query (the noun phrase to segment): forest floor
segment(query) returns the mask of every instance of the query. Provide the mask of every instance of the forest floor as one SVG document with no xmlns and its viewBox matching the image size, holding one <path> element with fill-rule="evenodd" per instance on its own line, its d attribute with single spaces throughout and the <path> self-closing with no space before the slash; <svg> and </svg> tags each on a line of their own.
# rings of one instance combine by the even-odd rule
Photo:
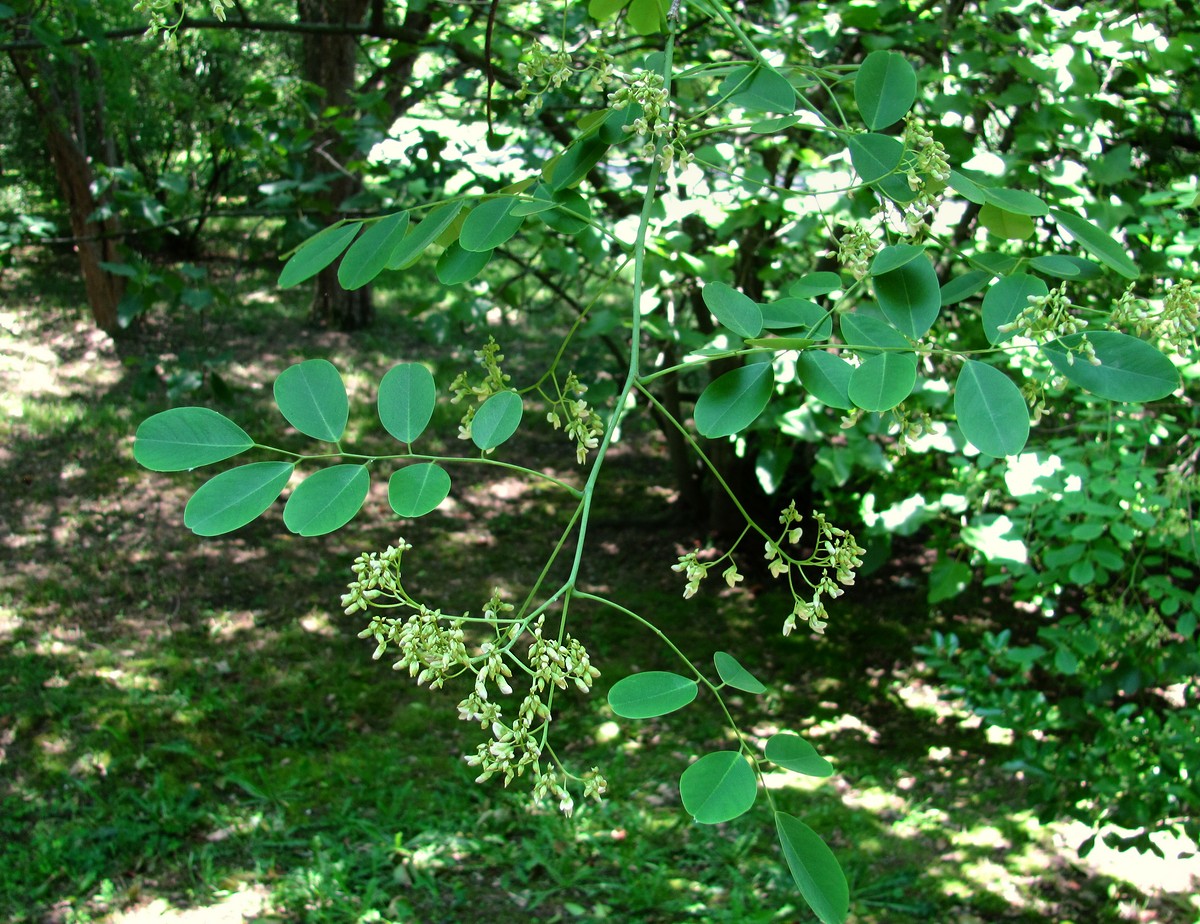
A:
<svg viewBox="0 0 1200 924">
<path fill-rule="evenodd" d="M 679 804 L 677 780 L 690 755 L 728 735 L 712 703 L 644 723 L 615 721 L 603 698 L 609 684 L 635 670 L 671 666 L 651 635 L 609 615 L 581 611 L 572 627 L 604 674 L 589 698 L 574 693 L 559 704 L 554 741 L 577 767 L 602 766 L 610 789 L 604 803 L 580 805 L 570 821 L 551 811 L 529 811 L 522 785 L 476 784 L 461 755 L 473 750 L 479 728 L 456 721 L 457 689 L 431 693 L 371 659 L 361 617 L 343 617 L 337 602 L 355 555 L 398 538 L 382 481 L 353 525 L 334 535 L 304 541 L 285 530 L 278 508 L 226 538 L 198 539 L 182 526 L 183 507 L 205 474 L 159 475 L 138 468 L 130 452 L 137 423 L 172 404 L 209 404 L 267 442 L 283 428 L 270 401 L 270 381 L 292 361 L 325 356 L 345 373 L 354 402 L 350 430 L 371 437 L 371 385 L 393 361 L 434 358 L 443 389 L 489 331 L 465 330 L 442 342 L 386 304 L 373 331 L 353 336 L 309 329 L 301 305 L 280 300 L 266 276 L 238 279 L 237 307 L 155 316 L 116 341 L 90 328 L 75 289 L 56 290 L 72 268 L 47 262 L 1 279 L 0 284 L 0 736 L 0 918 L 16 922 L 403 921 L 583 920 L 810 921 L 779 855 L 765 806 L 723 826 L 693 826 Z M 1005 735 L 969 719 L 929 677 L 912 650 L 936 629 L 975 632 L 1023 617 L 980 595 L 929 610 L 919 549 L 909 548 L 838 601 L 826 636 L 779 636 L 786 596 L 765 580 L 733 593 L 709 587 L 687 602 L 672 562 L 705 538 L 676 503 L 656 437 L 632 425 L 604 470 L 607 487 L 592 530 L 587 582 L 655 619 L 697 664 L 711 663 L 713 649 L 731 650 L 769 686 L 768 695 L 732 699 L 755 743 L 784 728 L 803 733 L 836 768 L 830 779 L 770 775 L 774 799 L 827 838 L 849 877 L 853 922 L 1152 922 L 1196 924 L 1197 859 L 1167 843 L 1166 859 L 1074 850 L 1089 832 L 1039 819 L 1022 781 L 1004 767 L 1012 750 Z M 560 529 L 555 497 L 517 478 L 475 465 L 459 474 L 450 500 L 431 516 L 403 523 L 413 589 L 446 610 L 477 610 L 497 585 L 514 597 L 530 585 Z M 513 443 L 517 461 L 577 480 L 571 448 L 546 431 Z M 453 411 L 441 410 L 434 421 L 453 452 Z"/>
</svg>

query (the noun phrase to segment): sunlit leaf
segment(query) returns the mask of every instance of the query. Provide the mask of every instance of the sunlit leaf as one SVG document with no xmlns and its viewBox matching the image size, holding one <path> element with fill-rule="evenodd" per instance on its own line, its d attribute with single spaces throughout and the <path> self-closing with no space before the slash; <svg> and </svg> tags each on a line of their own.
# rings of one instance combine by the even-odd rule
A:
<svg viewBox="0 0 1200 924">
<path fill-rule="evenodd" d="M 495 448 L 510 438 L 519 426 L 523 413 L 521 396 L 512 390 L 494 394 L 487 398 L 477 411 L 471 423 L 471 437 L 476 446 L 485 451 Z"/>
<path fill-rule="evenodd" d="M 363 225 L 362 221 L 353 221 L 346 224 L 332 226 L 319 233 L 304 243 L 293 255 L 283 267 L 278 282 L 279 288 L 287 288 L 298 284 L 314 276 L 334 262 L 346 249 Z"/>
<path fill-rule="evenodd" d="M 955 170 L 951 170 L 947 184 L 969 201 L 981 206 L 987 202 L 986 193 L 986 188 Z"/>
<path fill-rule="evenodd" d="M 755 112 L 775 113 L 786 116 L 792 114 L 796 107 L 796 95 L 792 84 L 781 74 L 773 68 L 762 64 L 738 67 L 724 80 L 717 93 L 723 97 L 732 94 L 728 100 L 731 105 Z"/>
<path fill-rule="evenodd" d="M 868 355 L 883 350 L 910 349 L 912 344 L 891 324 L 870 315 L 854 313 L 840 315 L 842 338 L 850 348 L 862 355 Z"/>
<path fill-rule="evenodd" d="M 893 137 L 879 134 L 868 133 L 851 135 L 847 141 L 853 166 L 863 183 L 872 183 L 893 172 L 899 166 L 904 149 L 902 142 Z"/>
<path fill-rule="evenodd" d="M 771 363 L 751 363 L 726 372 L 706 386 L 695 405 L 694 418 L 697 429 L 704 437 L 715 438 L 732 435 L 748 427 L 764 410 L 774 390 L 774 377 Z"/>
<path fill-rule="evenodd" d="M 868 54 L 860 66 L 854 82 L 854 96 L 860 112 L 868 128 L 873 131 L 888 127 L 905 117 L 915 101 L 917 90 L 917 77 L 912 65 L 901 55 L 892 51 L 878 50 Z"/>
<path fill-rule="evenodd" d="M 849 905 L 849 888 L 838 861 L 826 844 L 813 830 L 798 819 L 783 812 L 776 812 L 775 816 L 780 843 L 791 874 L 802 896 L 823 924 L 842 924 L 847 917 Z"/>
<path fill-rule="evenodd" d="M 989 187 L 981 187 L 986 202 L 1009 213 L 1034 217 L 1039 217 L 1047 215 L 1049 210 L 1045 202 L 1037 196 L 1026 191 Z"/>
<path fill-rule="evenodd" d="M 669 0 L 632 0 L 627 11 L 626 21 L 636 34 L 644 36 L 664 32 L 666 28 L 666 15 L 668 11 Z"/>
<path fill-rule="evenodd" d="M 409 224 L 409 213 L 404 211 L 386 217 L 368 227 L 346 253 L 338 267 L 338 281 L 346 290 L 355 290 L 369 283 L 386 267 L 393 252 L 404 236 Z"/>
<path fill-rule="evenodd" d="M 1001 458 L 1022 452 L 1030 431 L 1029 410 L 1018 386 L 1000 370 L 979 361 L 967 360 L 958 374 L 954 394 L 954 407 L 959 427 L 965 438 L 985 455 Z"/>
<path fill-rule="evenodd" d="M 389 370 L 381 380 L 377 401 L 378 414 L 383 425 L 390 435 L 401 442 L 412 443 L 418 438 L 428 425 L 436 404 L 436 388 L 432 375 L 426 367 L 418 363 L 401 363 Z"/>
<path fill-rule="evenodd" d="M 1050 212 L 1061 229 L 1103 263 L 1124 277 L 1130 279 L 1137 279 L 1140 274 L 1137 264 L 1130 258 L 1125 250 L 1112 236 L 1081 216 L 1058 209 L 1051 209 Z"/>
<path fill-rule="evenodd" d="M 1173 393 L 1181 385 L 1179 372 L 1167 357 L 1150 344 L 1135 337 L 1115 331 L 1095 331 L 1086 333 L 1072 334 L 1043 345 L 1042 350 L 1057 371 L 1071 381 L 1098 397 L 1121 402 L 1144 402 L 1162 399 Z M 1091 344 L 1101 365 L 1093 366 L 1083 353 L 1075 352 L 1073 363 L 1069 358 L 1070 350 L 1077 350 L 1084 335 Z"/>
<path fill-rule="evenodd" d="M 784 297 L 759 306 L 764 330 L 786 330 L 798 335 L 817 340 L 828 339 L 832 333 L 832 313 L 807 299 L 792 297 Z"/>
<path fill-rule="evenodd" d="M 887 318 L 900 332 L 915 340 L 923 336 L 930 328 L 936 319 L 941 308 L 941 294 L 936 272 L 928 258 L 923 256 L 902 264 L 899 268 L 875 276 L 874 289 L 880 307 Z"/>
<path fill-rule="evenodd" d="M 542 173 L 551 190 L 557 191 L 577 186 L 606 154 L 611 146 L 599 135 L 591 135 L 574 144 L 551 162 Z"/>
<path fill-rule="evenodd" d="M 991 233 L 997 237 L 1007 240 L 1023 240 L 1033 236 L 1035 229 L 1032 219 L 1027 216 L 1009 212 L 988 203 L 980 208 L 978 215 L 979 223 Z"/>
<path fill-rule="evenodd" d="M 852 373 L 848 386 L 848 396 L 855 406 L 868 411 L 886 411 L 896 406 L 911 394 L 916 381 L 916 360 L 914 354 L 887 352 L 867 357 Z"/>
<path fill-rule="evenodd" d="M 259 462 L 239 466 L 219 474 L 200 487 L 188 502 L 184 514 L 184 524 L 196 534 L 202 536 L 217 536 L 233 531 L 251 522 L 272 505 L 288 482 L 295 466 L 285 462 Z"/>
<path fill-rule="evenodd" d="M 457 218 L 462 208 L 462 202 L 449 202 L 433 210 L 417 225 L 408 227 L 406 234 L 394 249 L 387 262 L 387 268 L 393 270 L 407 268 L 419 260 L 422 255 Z"/>
<path fill-rule="evenodd" d="M 726 684 L 737 689 L 753 694 L 765 693 L 766 687 L 745 668 L 738 661 L 734 656 L 722 651 L 717 651 L 714 655 L 714 665 L 722 681 Z"/>
<path fill-rule="evenodd" d="M 400 517 L 413 518 L 424 516 L 438 507 L 448 496 L 451 486 L 450 476 L 437 463 L 416 463 L 394 471 L 390 478 L 388 491 L 389 503 L 395 513 Z"/>
<path fill-rule="evenodd" d="M 323 535 L 341 528 L 353 518 L 361 508 L 369 489 L 370 480 L 366 465 L 340 464 L 314 472 L 296 487 L 285 506 L 283 516 L 285 525 L 293 532 L 306 537 Z"/>
<path fill-rule="evenodd" d="M 1013 322 L 1027 306 L 1031 297 L 1045 297 L 1050 290 L 1042 279 L 1023 273 L 1017 273 L 999 279 L 988 291 L 982 302 L 982 322 L 985 335 L 991 345 L 1002 343 L 1014 335 L 1009 332 L 1001 332 L 999 328 Z"/>
<path fill-rule="evenodd" d="M 766 758 L 784 769 L 819 778 L 830 777 L 833 772 L 833 767 L 825 758 L 821 757 L 809 742 L 796 734 L 782 732 L 774 735 L 768 740 L 764 752 Z"/>
<path fill-rule="evenodd" d="M 590 206 L 581 194 L 574 190 L 570 189 L 553 194 L 554 209 L 540 214 L 541 220 L 554 230 L 566 235 L 575 235 L 588 226 L 588 220 L 592 214 Z"/>
<path fill-rule="evenodd" d="M 524 222 L 524 217 L 512 214 L 513 208 L 522 201 L 514 196 L 499 196 L 483 201 L 466 216 L 459 237 L 459 245 L 465 250 L 476 253 L 490 252 L 514 236 Z"/>
<path fill-rule="evenodd" d="M 925 253 L 925 247 L 919 245 L 905 244 L 886 246 L 876 254 L 871 263 L 869 271 L 872 276 L 879 276 L 896 270 L 913 261 Z"/>
<path fill-rule="evenodd" d="M 329 442 L 337 442 L 344 432 L 348 419 L 348 399 L 344 383 L 337 369 L 328 360 L 314 359 L 292 365 L 278 376 L 274 385 L 274 397 L 284 418 L 297 430 L 313 438 Z"/>
<path fill-rule="evenodd" d="M 707 283 L 702 290 L 703 301 L 720 323 L 724 325 L 740 337 L 747 338 L 757 337 L 763 330 L 763 314 L 758 304 L 745 295 L 723 282 L 717 281 Z"/>
<path fill-rule="evenodd" d="M 646 671 L 626 677 L 616 682 L 609 691 L 608 702 L 614 713 L 620 717 L 638 719 L 657 717 L 677 710 L 691 703 L 697 697 L 698 685 L 695 681 L 671 672 L 659 671 Z"/>
<path fill-rule="evenodd" d="M 588 7 L 588 14 L 600 22 L 609 19 L 622 9 L 628 4 L 629 0 L 589 0 Z"/>
<path fill-rule="evenodd" d="M 255 443 L 242 428 L 216 411 L 200 407 L 182 407 L 160 412 L 144 420 L 137 429 L 133 450 L 134 458 L 139 464 L 152 471 L 167 472 L 188 470 L 227 459 L 252 447 Z"/>
<path fill-rule="evenodd" d="M 830 407 L 841 409 L 850 409 L 854 406 L 849 397 L 848 390 L 849 382 L 854 369 L 852 365 L 836 355 L 820 350 L 812 350 L 804 353 L 797 359 L 797 370 L 802 386 L 821 402 Z"/>
<path fill-rule="evenodd" d="M 757 781 L 753 770 L 740 751 L 718 751 L 703 755 L 683 772 L 679 786 L 683 805 L 698 824 L 715 824 L 725 822 L 744 814 L 753 806 L 757 793 Z"/>
</svg>

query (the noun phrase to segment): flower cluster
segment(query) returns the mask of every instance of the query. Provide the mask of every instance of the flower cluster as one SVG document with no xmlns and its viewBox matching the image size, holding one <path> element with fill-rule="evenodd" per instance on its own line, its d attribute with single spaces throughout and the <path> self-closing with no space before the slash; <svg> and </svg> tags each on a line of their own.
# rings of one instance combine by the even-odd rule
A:
<svg viewBox="0 0 1200 924">
<path fill-rule="evenodd" d="M 568 376 L 550 410 L 547 414 L 547 419 L 557 431 L 560 427 L 576 443 L 576 457 L 579 464 L 584 464 L 589 450 L 596 449 L 605 428 L 600 416 L 581 397 L 587 390 L 572 371 Z"/>
<path fill-rule="evenodd" d="M 152 38 L 160 33 L 164 34 L 168 47 L 173 47 L 177 44 L 176 31 L 189 12 L 189 3 L 178 4 L 176 0 L 136 0 L 133 6 L 134 11 L 148 16 L 148 27 L 145 34 L 147 38 Z M 234 0 L 208 0 L 208 5 L 214 17 L 223 23 L 226 19 L 226 10 L 234 7 Z"/>
<path fill-rule="evenodd" d="M 1016 333 L 1036 341 L 1050 341 L 1080 332 L 1087 327 L 1087 321 L 1072 311 L 1073 304 L 1066 294 L 1065 282 L 1044 296 L 1032 295 L 1028 297 L 1026 307 L 1010 322 L 998 326 L 999 333 Z M 1101 365 L 1093 346 L 1085 334 L 1068 354 L 1068 362 L 1073 364 L 1077 352 L 1082 355 L 1093 365 Z"/>
<path fill-rule="evenodd" d="M 473 398 L 476 403 L 468 405 L 460 422 L 458 438 L 467 441 L 471 438 L 471 427 L 478 405 L 494 394 L 509 390 L 509 383 L 511 376 L 503 372 L 500 365 L 505 358 L 494 338 L 489 336 L 488 343 L 474 353 L 477 361 L 484 371 L 483 379 L 477 384 L 472 384 L 466 372 L 460 373 L 453 381 L 450 386 L 452 393 L 451 403 L 457 404 L 466 398 Z"/>
<path fill-rule="evenodd" d="M 1196 332 L 1200 324 L 1200 291 L 1195 288 L 1191 280 L 1184 279 L 1169 286 L 1164 294 L 1161 310 L 1153 311 L 1147 301 L 1135 295 L 1132 284 L 1113 307 L 1112 324 L 1131 328 L 1139 335 L 1153 337 L 1175 352 L 1185 354 L 1194 351 L 1196 344 Z"/>
<path fill-rule="evenodd" d="M 861 280 L 868 274 L 871 260 L 880 247 L 880 243 L 861 223 L 855 223 L 847 228 L 838 241 L 837 259 L 856 280 Z"/>
<path fill-rule="evenodd" d="M 549 90 L 562 86 L 573 74 L 573 62 L 570 54 L 564 49 L 554 51 L 540 41 L 533 41 L 525 51 L 523 60 L 518 65 L 518 72 L 523 84 L 514 94 L 518 100 L 529 100 L 523 108 L 523 114 L 527 117 L 534 115 L 541 108 L 544 94 Z"/>
<path fill-rule="evenodd" d="M 916 156 L 908 165 L 906 171 L 909 187 L 914 192 L 923 192 L 927 185 L 927 178 L 931 178 L 939 183 L 944 183 L 949 179 L 951 170 L 948 156 L 943 144 L 934 140 L 932 135 L 911 112 L 905 119 L 905 142 L 908 150 Z"/>
<path fill-rule="evenodd" d="M 690 599 L 698 592 L 700 583 L 707 575 L 708 571 L 726 559 L 730 559 L 730 563 L 722 572 L 722 577 L 729 588 L 733 588 L 745 578 L 738 570 L 729 553 L 715 560 L 701 562 L 698 557 L 699 553 L 694 550 L 679 556 L 676 564 L 671 566 L 673 571 L 684 573 L 687 581 L 683 595 L 685 599 Z"/>
<path fill-rule="evenodd" d="M 479 770 L 478 783 L 499 775 L 506 785 L 527 772 L 532 776 L 534 802 L 553 797 L 567 816 L 573 811 L 574 801 L 566 786 L 568 778 L 581 780 L 585 796 L 598 800 L 608 786 L 596 768 L 576 779 L 563 768 L 547 743 L 554 694 L 572 687 L 587 694 L 600 673 L 591 663 L 586 647 L 568 634 L 546 637 L 544 615 L 532 622 L 512 616 L 514 606 L 503 601 L 499 589 L 494 590 L 480 618 L 446 615 L 412 599 L 402 586 L 402 557 L 412 546 L 402 540 L 383 551 L 361 554 L 351 567 L 355 576 L 341 602 L 346 614 L 373 609 L 370 622 L 358 637 L 372 639 L 376 646 L 373 656 L 377 660 L 391 648 L 396 652 L 394 670 L 407 670 L 419 685 L 427 683 L 435 690 L 459 676 L 471 679 L 471 687 L 457 708 L 460 719 L 477 723 L 490 734 L 465 761 Z M 530 682 L 513 718 L 508 718 L 497 696 L 514 696 L 514 669 Z M 471 623 L 490 629 L 494 637 L 471 651 L 467 631 Z M 527 635 L 531 639 L 524 658 L 515 653 L 515 645 Z M 386 614 L 395 610 L 409 611 L 407 617 Z"/>
<path fill-rule="evenodd" d="M 607 95 L 611 108 L 620 112 L 633 103 L 641 107 L 641 114 L 625 127 L 625 131 L 647 138 L 640 153 L 644 157 L 654 156 L 657 147 L 661 167 L 668 171 L 676 162 L 685 167 L 693 162 L 694 156 L 686 149 L 682 128 L 670 118 L 670 99 L 661 73 L 643 70 Z"/>
</svg>

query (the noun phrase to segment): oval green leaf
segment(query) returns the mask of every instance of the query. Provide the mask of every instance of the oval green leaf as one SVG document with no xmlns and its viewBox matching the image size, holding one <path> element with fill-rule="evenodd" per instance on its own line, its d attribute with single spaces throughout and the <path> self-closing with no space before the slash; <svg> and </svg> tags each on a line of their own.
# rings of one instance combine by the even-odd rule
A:
<svg viewBox="0 0 1200 924">
<path fill-rule="evenodd" d="M 560 233 L 573 236 L 588 226 L 592 213 L 589 205 L 582 195 L 574 190 L 564 190 L 555 194 L 552 203 L 552 210 L 540 213 L 540 218 L 547 226 Z"/>
<path fill-rule="evenodd" d="M 272 505 L 286 485 L 295 467 L 291 462 L 259 462 L 240 466 L 219 474 L 200 487 L 185 507 L 184 524 L 197 535 L 209 537 L 225 534 L 244 526 L 259 516 Z"/>
<path fill-rule="evenodd" d="M 136 461 L 149 470 L 163 472 L 184 471 L 227 459 L 252 447 L 255 443 L 242 428 L 218 412 L 203 407 L 185 407 L 167 410 L 151 416 L 142 422 L 136 431 L 133 452 Z"/>
<path fill-rule="evenodd" d="M 852 373 L 848 386 L 848 396 L 855 406 L 868 411 L 886 411 L 896 406 L 911 394 L 916 381 L 916 359 L 913 354 L 889 352 L 868 357 Z"/>
<path fill-rule="evenodd" d="M 759 306 L 764 330 L 787 330 L 796 336 L 805 337 L 811 340 L 826 340 L 832 335 L 832 313 L 805 298 L 785 297 Z"/>
<path fill-rule="evenodd" d="M 820 271 L 807 274 L 803 276 L 789 288 L 788 294 L 795 297 L 808 298 L 825 295 L 845 287 L 840 277 L 837 273 L 826 271 Z"/>
<path fill-rule="evenodd" d="M 667 0 L 631 0 L 626 17 L 626 21 L 636 34 L 643 36 L 655 34 L 666 31 Z"/>
<path fill-rule="evenodd" d="M 958 303 L 980 292 L 994 278 L 993 274 L 980 270 L 971 270 L 949 280 L 941 287 L 940 294 L 942 307 Z"/>
<path fill-rule="evenodd" d="M 383 425 L 389 434 L 401 442 L 412 443 L 422 434 L 431 419 L 436 403 L 436 389 L 433 377 L 426 367 L 418 363 L 400 363 L 389 370 L 381 380 L 377 400 L 378 414 Z"/>
<path fill-rule="evenodd" d="M 767 742 L 764 753 L 766 758 L 784 769 L 819 778 L 825 778 L 832 775 L 833 767 L 825 758 L 821 757 L 808 741 L 796 734 L 782 732 L 774 735 Z"/>
<path fill-rule="evenodd" d="M 960 371 L 955 386 L 954 405 L 959 427 L 964 437 L 984 455 L 1000 458 L 1020 453 L 1026 445 L 1030 429 L 1029 411 L 1018 387 L 1006 374 L 996 368 L 975 360 L 967 360 Z"/>
<path fill-rule="evenodd" d="M 459 244 L 465 250 L 476 253 L 489 252 L 506 242 L 514 236 L 524 222 L 524 216 L 512 214 L 512 210 L 521 200 L 513 196 L 497 196 L 481 203 L 466 216 L 459 237 Z"/>
<path fill-rule="evenodd" d="M 1007 240 L 1022 240 L 1027 239 L 1033 235 L 1035 230 L 1035 225 L 1030 217 L 1009 212 L 988 203 L 980 208 L 978 215 L 979 223 L 991 233 L 997 237 Z"/>
<path fill-rule="evenodd" d="M 280 288 L 287 288 L 309 279 L 327 267 L 342 254 L 363 225 L 362 221 L 353 221 L 346 224 L 333 226 L 322 231 L 304 243 L 287 262 L 280 273 L 278 284 Z"/>
<path fill-rule="evenodd" d="M 849 891 L 845 876 L 834 854 L 819 836 L 809 827 L 794 817 L 782 812 L 777 812 L 775 818 L 781 846 L 791 874 L 801 894 L 822 924 L 843 924 L 848 913 Z"/>
<path fill-rule="evenodd" d="M 448 496 L 451 486 L 450 476 L 436 463 L 418 463 L 396 470 L 389 479 L 389 504 L 398 516 L 406 518 L 416 518 L 426 515 L 438 507 Z"/>
<path fill-rule="evenodd" d="M 500 445 L 511 437 L 518 427 L 522 418 L 523 407 L 520 395 L 513 391 L 506 391 L 494 394 L 487 398 L 479 408 L 471 422 L 471 437 L 476 446 L 485 451 L 490 450 Z"/>
<path fill-rule="evenodd" d="M 722 83 L 718 91 L 721 97 L 729 96 L 728 102 L 732 105 L 754 112 L 772 113 L 787 116 L 795 112 L 796 96 L 793 86 L 785 77 L 773 68 L 765 65 L 736 67 Z"/>
<path fill-rule="evenodd" d="M 1039 278 L 1025 273 L 1017 273 L 1001 278 L 989 289 L 982 302 L 982 322 L 985 335 L 990 343 L 994 345 L 1004 342 L 1013 335 L 1009 332 L 1000 332 L 999 327 L 1013 322 L 1027 306 L 1030 297 L 1045 297 L 1050 292 L 1045 282 Z"/>
<path fill-rule="evenodd" d="M 544 179 L 553 191 L 559 191 L 577 186 L 606 154 L 610 146 L 600 135 L 592 135 L 574 144 L 547 165 L 543 172 Z M 618 118 L 622 113 L 615 113 Z"/>
<path fill-rule="evenodd" d="M 864 59 L 855 78 L 854 89 L 855 100 L 866 125 L 872 132 L 887 127 L 899 121 L 908 113 L 916 99 L 917 89 L 917 76 L 911 64 L 901 55 L 895 52 L 880 50 L 871 53 Z"/>
<path fill-rule="evenodd" d="M 1006 212 L 1024 216 L 1039 217 L 1047 215 L 1049 210 L 1045 202 L 1037 196 L 1026 191 L 987 187 L 981 187 L 985 201 Z"/>
<path fill-rule="evenodd" d="M 492 256 L 493 251 L 475 252 L 463 249 L 457 241 L 448 245 L 439 258 L 436 267 L 436 275 L 441 283 L 448 286 L 457 285 L 473 279 L 485 268 Z"/>
<path fill-rule="evenodd" d="M 683 805 L 698 824 L 715 824 L 729 821 L 745 813 L 753 806 L 757 793 L 757 782 L 754 772 L 740 751 L 718 751 L 701 756 L 682 773 L 679 786 Z"/>
<path fill-rule="evenodd" d="M 404 237 L 395 247 L 387 262 L 387 268 L 392 270 L 403 269 L 413 265 L 422 255 L 457 218 L 462 208 L 462 202 L 450 202 L 436 208 L 416 226 L 409 226 Z"/>
<path fill-rule="evenodd" d="M 718 321 L 740 337 L 747 338 L 757 337 L 763 330 L 763 314 L 758 304 L 748 297 L 725 283 L 719 281 L 707 283 L 702 291 L 702 299 Z"/>
<path fill-rule="evenodd" d="M 905 263 L 897 269 L 876 276 L 874 280 L 875 293 L 880 307 L 887 318 L 900 332 L 915 340 L 920 338 L 930 329 L 941 309 L 941 293 L 935 269 L 928 258 L 921 257 Z"/>
<path fill-rule="evenodd" d="M 695 681 L 671 672 L 657 671 L 646 671 L 626 677 L 614 683 L 608 694 L 608 702 L 614 713 L 621 717 L 635 719 L 658 717 L 680 709 L 689 704 L 697 697 L 698 685 Z"/>
<path fill-rule="evenodd" d="M 353 244 L 342 259 L 338 269 L 338 281 L 346 290 L 355 290 L 369 283 L 386 267 L 393 252 L 404 236 L 409 224 L 409 212 L 403 211 L 386 217 L 371 225 Z"/>
<path fill-rule="evenodd" d="M 981 206 L 987 202 L 986 193 L 986 188 L 955 170 L 951 170 L 947 183 L 952 188 L 969 201 Z"/>
<path fill-rule="evenodd" d="M 848 347 L 861 355 L 868 355 L 882 350 L 909 349 L 911 344 L 895 327 L 881 319 L 865 314 L 852 313 L 840 316 L 841 334 Z"/>
<path fill-rule="evenodd" d="M 285 419 L 298 431 L 318 440 L 335 443 L 341 438 L 348 420 L 348 398 L 344 383 L 337 369 L 328 360 L 314 359 L 290 366 L 277 377 L 274 386 L 274 397 Z"/>
<path fill-rule="evenodd" d="M 863 183 L 870 184 L 890 174 L 899 166 L 904 149 L 902 142 L 892 136 L 868 133 L 850 136 L 847 142 L 851 158 L 851 162 Z"/>
<path fill-rule="evenodd" d="M 849 363 L 835 355 L 821 350 L 812 350 L 804 353 L 797 359 L 797 370 L 802 386 L 821 402 L 830 407 L 841 409 L 850 409 L 854 406 L 849 397 L 848 386 L 854 367 Z"/>
<path fill-rule="evenodd" d="M 873 259 L 870 266 L 870 275 L 875 276 L 880 276 L 900 268 L 911 262 L 924 253 L 926 248 L 920 245 L 904 244 L 885 247 L 879 251 Z"/>
<path fill-rule="evenodd" d="M 704 437 L 715 438 L 732 435 L 749 426 L 764 410 L 774 390 L 774 377 L 771 362 L 749 364 L 726 372 L 707 386 L 697 400 L 694 411 L 694 418 L 697 429 Z"/>
<path fill-rule="evenodd" d="M 1113 331 L 1097 331 L 1086 334 L 1101 365 L 1093 366 L 1084 355 L 1076 353 L 1073 363 L 1068 358 L 1069 351 L 1077 348 L 1085 334 L 1072 334 L 1042 346 L 1042 350 L 1058 372 L 1074 383 L 1099 397 L 1120 402 L 1142 402 L 1158 400 L 1171 394 L 1180 386 L 1180 375 L 1171 360 L 1150 344 L 1133 336 Z"/>
<path fill-rule="evenodd" d="M 1062 279 L 1072 279 L 1081 275 L 1081 270 L 1079 264 L 1069 257 L 1061 255 L 1044 255 L 1033 258 L 1029 262 L 1030 267 L 1045 275 Z"/>
<path fill-rule="evenodd" d="M 1112 236 L 1081 216 L 1058 209 L 1051 209 L 1050 212 L 1061 229 L 1103 263 L 1125 278 L 1137 279 L 1139 275 L 1137 264 L 1130 258 L 1125 250 Z"/>
<path fill-rule="evenodd" d="M 724 683 L 737 689 L 756 695 L 765 692 L 766 687 L 737 661 L 735 657 L 723 651 L 719 651 L 714 654 L 714 664 L 719 676 Z"/>
<path fill-rule="evenodd" d="M 335 531 L 350 521 L 362 507 L 369 489 L 370 479 L 366 466 L 354 464 L 339 464 L 315 472 L 298 485 L 287 501 L 283 515 L 285 525 L 293 532 L 306 537 L 320 536 Z"/>
</svg>

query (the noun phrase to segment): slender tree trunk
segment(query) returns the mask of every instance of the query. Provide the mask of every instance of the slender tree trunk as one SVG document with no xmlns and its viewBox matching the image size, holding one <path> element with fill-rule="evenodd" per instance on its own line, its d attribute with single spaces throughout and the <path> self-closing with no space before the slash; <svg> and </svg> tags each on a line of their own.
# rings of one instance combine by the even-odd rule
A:
<svg viewBox="0 0 1200 924">
<path fill-rule="evenodd" d="M 351 104 L 351 92 L 356 86 L 357 42 L 353 35 L 305 34 L 302 43 L 302 71 L 304 79 L 320 87 L 324 94 L 322 107 L 344 109 Z M 354 330 L 368 326 L 373 319 L 373 308 L 369 286 L 348 292 L 338 284 L 336 263 L 316 276 L 311 312 L 315 322 L 345 330 Z M 350 147 L 334 129 L 321 129 L 314 140 L 313 169 L 319 172 L 338 171 L 328 194 L 332 219 L 338 218 L 340 205 L 362 188 L 361 180 L 345 171 L 342 166 Z M 351 24 L 361 22 L 368 11 L 369 0 L 298 0 L 298 11 L 301 22 L 333 24 Z"/>
<path fill-rule="evenodd" d="M 23 53 L 11 52 L 10 56 L 15 72 L 34 108 L 45 134 L 48 155 L 55 172 L 74 236 L 89 305 L 96 325 L 111 334 L 119 329 L 118 307 L 124 291 L 124 278 L 104 270 L 102 263 L 123 263 L 118 249 L 121 233 L 119 220 L 114 216 L 97 220 L 92 218 L 99 204 L 92 192 L 93 172 L 83 141 L 83 126 L 69 116 L 61 94 L 55 87 L 48 60 L 34 60 L 41 52 Z"/>
</svg>

